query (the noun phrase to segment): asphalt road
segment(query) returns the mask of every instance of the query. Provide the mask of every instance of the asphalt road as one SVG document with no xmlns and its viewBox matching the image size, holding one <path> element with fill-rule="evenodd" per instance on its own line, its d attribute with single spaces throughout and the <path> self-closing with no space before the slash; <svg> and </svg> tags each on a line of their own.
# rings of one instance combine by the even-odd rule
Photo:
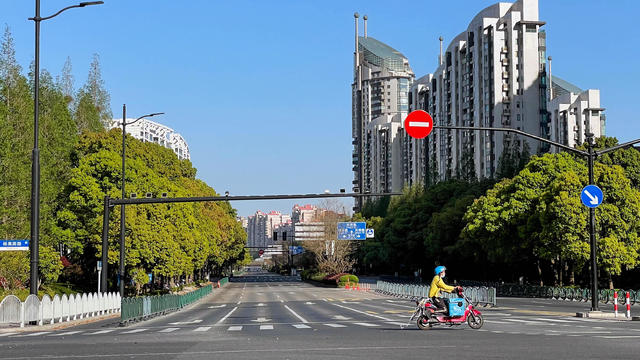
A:
<svg viewBox="0 0 640 360">
<path fill-rule="evenodd" d="M 409 301 L 361 291 L 317 287 L 286 277 L 262 273 L 238 277 L 223 289 L 182 311 L 125 327 L 119 327 L 109 321 L 56 330 L 20 333 L 0 333 L 0 359 L 310 359 L 421 359 L 435 356 L 466 359 L 640 359 L 640 322 L 572 318 L 576 311 L 585 310 L 589 304 L 539 299 L 499 299 L 499 308 L 480 308 L 485 318 L 485 324 L 481 330 L 472 330 L 465 325 L 451 328 L 441 327 L 424 331 L 418 330 L 415 324 L 406 324 L 415 306 Z"/>
</svg>

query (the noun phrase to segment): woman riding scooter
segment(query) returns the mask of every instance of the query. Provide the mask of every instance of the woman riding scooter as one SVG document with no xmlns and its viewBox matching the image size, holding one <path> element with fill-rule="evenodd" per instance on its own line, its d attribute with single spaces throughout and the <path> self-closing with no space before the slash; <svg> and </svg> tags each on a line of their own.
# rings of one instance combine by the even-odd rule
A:
<svg viewBox="0 0 640 360">
<path fill-rule="evenodd" d="M 430 289 L 428 294 L 431 299 L 433 303 L 440 311 L 447 312 L 447 304 L 446 300 L 439 296 L 441 290 L 449 293 L 456 291 L 460 289 L 460 287 L 456 287 L 445 284 L 443 280 L 445 276 L 446 266 L 437 266 L 435 269 L 435 275 L 431 283 Z"/>
</svg>

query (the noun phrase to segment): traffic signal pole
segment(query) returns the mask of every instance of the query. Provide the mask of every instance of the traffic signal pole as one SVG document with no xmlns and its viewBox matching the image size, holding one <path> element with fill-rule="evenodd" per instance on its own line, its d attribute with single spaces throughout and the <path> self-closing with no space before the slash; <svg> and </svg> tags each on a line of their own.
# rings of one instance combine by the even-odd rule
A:
<svg viewBox="0 0 640 360">
<path fill-rule="evenodd" d="M 457 126 L 442 126 L 434 125 L 433 129 L 476 131 L 492 131 L 513 133 L 537 140 L 546 143 L 587 158 L 588 164 L 589 185 L 595 185 L 594 176 L 594 163 L 596 158 L 606 153 L 620 149 L 640 143 L 640 139 L 633 140 L 628 142 L 598 151 L 594 151 L 594 133 L 589 133 L 585 134 L 587 139 L 587 152 L 534 135 L 520 130 L 507 128 L 479 127 Z M 598 291 L 597 252 L 597 248 L 595 224 L 595 208 L 589 208 L 589 227 L 590 249 L 591 279 L 591 288 L 592 298 L 591 311 L 598 311 L 599 296 Z"/>
<path fill-rule="evenodd" d="M 102 247 L 103 251 L 102 258 L 103 259 L 102 286 L 103 292 L 107 292 L 108 243 L 109 215 L 112 208 L 117 205 L 138 205 L 145 204 L 178 203 L 207 202 L 234 201 L 263 200 L 294 199 L 327 198 L 344 198 L 351 197 L 355 198 L 391 196 L 403 195 L 400 191 L 390 193 L 337 193 L 333 194 L 329 193 L 315 194 L 281 195 L 261 195 L 237 196 L 188 197 L 174 198 L 143 198 L 115 199 L 105 196 L 104 212 L 103 217 Z M 124 261 L 121 259 L 121 269 L 119 273 L 121 284 L 120 290 L 122 298 L 124 296 L 124 281 L 125 275 Z M 121 219 L 121 225 L 125 220 Z M 122 210 L 122 214 L 126 213 Z M 126 249 L 122 246 L 121 249 Z"/>
</svg>

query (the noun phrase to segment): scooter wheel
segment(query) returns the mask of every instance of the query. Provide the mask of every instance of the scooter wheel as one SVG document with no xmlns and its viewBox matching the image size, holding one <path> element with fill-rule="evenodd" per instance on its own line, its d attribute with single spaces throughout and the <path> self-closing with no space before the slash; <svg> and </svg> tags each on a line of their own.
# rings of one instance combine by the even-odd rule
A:
<svg viewBox="0 0 640 360">
<path fill-rule="evenodd" d="M 417 325 L 420 330 L 427 330 L 431 328 L 431 326 L 427 318 L 423 316 L 422 316 L 417 319 Z"/>
<path fill-rule="evenodd" d="M 483 325 L 484 321 L 482 315 L 480 314 L 476 314 L 474 315 L 470 314 L 467 318 L 467 322 L 469 326 L 473 329 L 480 329 Z"/>
</svg>

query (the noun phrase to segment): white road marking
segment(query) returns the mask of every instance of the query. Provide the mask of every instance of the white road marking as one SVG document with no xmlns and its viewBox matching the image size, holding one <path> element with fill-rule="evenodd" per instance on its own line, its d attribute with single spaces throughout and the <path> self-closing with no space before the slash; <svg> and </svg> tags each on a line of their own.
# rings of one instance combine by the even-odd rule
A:
<svg viewBox="0 0 640 360">
<path fill-rule="evenodd" d="M 307 329 L 312 327 L 302 324 L 293 324 L 292 326 L 298 329 Z"/>
<path fill-rule="evenodd" d="M 308 301 L 304 303 L 307 305 L 314 305 L 315 303 Z"/>
<path fill-rule="evenodd" d="M 332 305 L 343 308 L 359 313 L 372 317 L 387 321 L 394 321 L 391 319 L 380 316 L 372 314 L 362 311 L 348 307 L 333 303 L 332 304 Z"/>
<path fill-rule="evenodd" d="M 339 320 L 348 320 L 352 319 L 350 317 L 346 317 L 341 315 L 336 315 L 332 317 L 334 318 L 332 319 Z"/>
<path fill-rule="evenodd" d="M 553 322 L 570 323 L 574 323 L 578 321 L 573 320 L 569 320 L 553 319 L 547 318 L 534 318 L 535 320 L 548 321 Z"/>
<path fill-rule="evenodd" d="M 81 332 L 83 331 L 70 331 L 68 332 L 58 333 L 50 335 L 48 336 L 62 336 L 76 334 Z"/>
<path fill-rule="evenodd" d="M 209 326 L 205 326 L 207 327 L 199 327 L 193 330 L 196 332 L 202 332 L 207 331 L 212 328 Z"/>
<path fill-rule="evenodd" d="M 15 332 L 10 332 L 8 333 L 0 333 L 0 337 L 4 337 L 17 334 L 19 333 Z"/>
<path fill-rule="evenodd" d="M 238 300 L 237 305 L 241 304 L 241 301 L 239 301 Z"/>
<path fill-rule="evenodd" d="M 340 324 L 334 324 L 328 323 L 330 324 L 324 324 L 324 325 L 335 328 L 343 328 L 347 326 Z"/>
<path fill-rule="evenodd" d="M 537 321 L 528 320 L 516 319 L 504 319 L 504 321 L 514 322 L 518 322 L 522 323 L 539 325 L 544 323 Z"/>
<path fill-rule="evenodd" d="M 286 305 L 283 306 L 288 310 L 301 321 L 304 323 L 308 323 L 308 321 L 295 312 L 290 308 Z"/>
<path fill-rule="evenodd" d="M 204 320 L 200 320 L 200 319 L 198 320 L 188 321 L 182 322 L 178 322 L 168 323 L 171 325 L 183 325 L 196 324 L 201 322 Z"/>
<path fill-rule="evenodd" d="M 241 331 L 243 327 L 244 326 L 230 326 L 228 329 L 228 331 Z"/>
<path fill-rule="evenodd" d="M 596 337 L 608 339 L 616 339 L 633 338 L 640 338 L 640 335 L 631 335 L 627 336 L 596 336 Z"/>
<path fill-rule="evenodd" d="M 260 325 L 260 330 L 273 330 L 273 325 Z"/>
<path fill-rule="evenodd" d="M 369 323 L 363 322 L 357 322 L 359 323 L 354 323 L 354 324 L 367 327 L 376 327 L 381 325 Z"/>
<path fill-rule="evenodd" d="M 166 333 L 172 332 L 178 330 L 179 330 L 179 328 L 168 328 L 164 329 L 157 332 Z"/>
<path fill-rule="evenodd" d="M 222 304 L 222 305 L 209 306 L 208 308 L 210 309 L 217 308 L 221 308 L 226 307 L 226 304 Z"/>
<path fill-rule="evenodd" d="M 268 322 L 272 320 L 270 319 L 268 319 L 264 317 L 260 317 L 255 320 L 250 320 L 253 322 L 260 322 L 258 323 L 264 322 Z"/>
<path fill-rule="evenodd" d="M 46 331 L 42 332 L 38 332 L 24 335 L 18 335 L 21 337 L 27 337 L 34 336 L 43 335 L 51 333 L 50 331 Z"/>
<path fill-rule="evenodd" d="M 392 325 L 405 326 L 410 325 L 409 323 L 393 322 L 385 322 L 388 324 Z"/>
<path fill-rule="evenodd" d="M 260 307 L 264 307 L 266 305 L 264 303 L 260 303 L 256 306 Z"/>
<path fill-rule="evenodd" d="M 101 330 L 96 332 L 90 333 L 86 333 L 83 335 L 96 335 L 108 333 L 115 331 L 116 330 L 110 329 L 112 330 Z"/>
<path fill-rule="evenodd" d="M 216 323 L 219 324 L 225 321 L 237 308 L 238 307 L 235 307 L 221 319 Z"/>
<path fill-rule="evenodd" d="M 122 334 L 129 334 L 142 332 L 148 330 L 146 329 L 135 329 L 133 330 L 122 332 Z"/>
</svg>

